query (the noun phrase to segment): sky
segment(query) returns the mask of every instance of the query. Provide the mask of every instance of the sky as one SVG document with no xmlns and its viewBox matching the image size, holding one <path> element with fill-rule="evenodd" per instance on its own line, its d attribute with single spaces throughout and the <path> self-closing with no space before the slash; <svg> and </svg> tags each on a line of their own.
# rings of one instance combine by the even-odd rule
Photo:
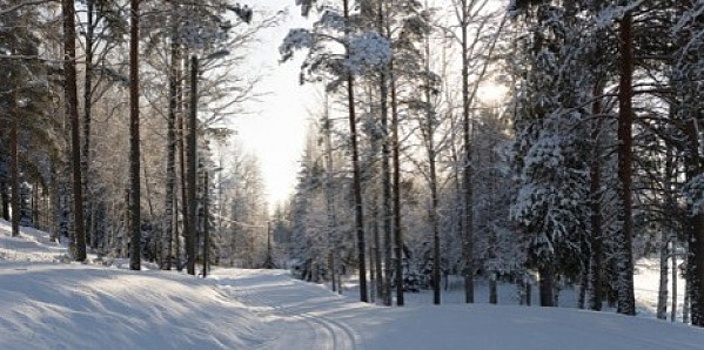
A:
<svg viewBox="0 0 704 350">
<path fill-rule="evenodd" d="M 278 203 L 285 200 L 293 193 L 300 160 L 303 150 L 309 115 L 308 111 L 312 106 L 313 86 L 299 85 L 300 65 L 304 52 L 297 56 L 295 60 L 280 64 L 278 48 L 290 28 L 308 27 L 307 20 L 300 16 L 300 11 L 293 0 L 258 0 L 251 5 L 256 13 L 258 8 L 268 9 L 272 12 L 288 9 L 286 19 L 279 27 L 268 29 L 261 36 L 262 42 L 251 52 L 249 64 L 252 72 L 261 72 L 263 79 L 256 92 L 266 94 L 259 98 L 259 102 L 252 104 L 249 108 L 253 113 L 235 118 L 231 123 L 237 133 L 233 140 L 243 147 L 246 152 L 255 154 L 258 159 L 265 184 L 267 197 L 271 209 Z"/>
<path fill-rule="evenodd" d="M 488 283 L 478 279 L 476 285 L 477 304 L 467 305 L 461 303 L 463 294 L 459 275 L 448 291 L 443 291 L 443 305 L 432 305 L 432 292 L 407 293 L 406 307 L 387 307 L 358 302 L 358 289 L 354 279 L 346 279 L 344 295 L 333 293 L 326 286 L 293 279 L 287 270 L 270 270 L 215 268 L 207 278 L 195 277 L 174 271 L 162 271 L 152 264 L 144 262 L 142 271 L 129 271 L 127 260 L 104 258 L 99 262 L 94 254 L 84 263 L 69 263 L 65 258 L 68 247 L 51 241 L 47 233 L 23 227 L 21 237 L 11 237 L 10 223 L 0 220 L 0 350 L 42 349 L 272 349 L 301 350 L 324 349 L 377 350 L 400 349 L 404 350 L 449 349 L 551 350 L 566 349 L 595 350 L 607 349 L 622 350 L 700 350 L 704 341 L 704 329 L 654 319 L 645 309 L 651 306 L 638 295 L 640 317 L 620 316 L 611 311 L 595 312 L 574 309 L 575 290 L 562 290 L 560 297 L 562 307 L 549 308 L 518 306 L 515 300 L 515 286 L 503 283 L 499 285 L 499 305 L 488 305 Z M 657 288 L 657 262 L 651 265 L 637 264 L 636 290 Z"/>
</svg>

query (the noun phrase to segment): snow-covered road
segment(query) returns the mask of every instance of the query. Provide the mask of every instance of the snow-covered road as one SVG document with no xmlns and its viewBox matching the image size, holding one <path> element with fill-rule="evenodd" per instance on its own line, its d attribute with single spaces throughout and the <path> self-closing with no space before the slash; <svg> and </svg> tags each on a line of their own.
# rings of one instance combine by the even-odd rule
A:
<svg viewBox="0 0 704 350">
<path fill-rule="evenodd" d="M 266 329 L 263 331 L 271 337 L 263 347 L 269 349 L 295 349 L 355 350 L 360 348 L 360 338 L 354 330 L 344 322 L 339 320 L 333 315 L 326 315 L 326 310 L 349 310 L 350 304 L 346 298 L 331 293 L 316 286 L 292 279 L 288 273 L 280 270 L 237 271 L 233 270 L 222 270 L 214 276 L 218 284 L 225 292 L 251 308 L 264 323 Z"/>
</svg>

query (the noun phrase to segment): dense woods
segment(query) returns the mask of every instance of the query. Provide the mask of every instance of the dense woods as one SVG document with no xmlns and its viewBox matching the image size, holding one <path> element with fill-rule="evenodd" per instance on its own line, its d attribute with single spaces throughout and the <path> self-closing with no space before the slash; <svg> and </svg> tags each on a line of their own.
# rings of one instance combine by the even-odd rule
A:
<svg viewBox="0 0 704 350">
<path fill-rule="evenodd" d="M 263 30 L 280 24 L 284 14 L 259 11 L 255 2 L 245 5 L 223 0 L 0 0 L 0 170 L 0 213 L 18 235 L 20 225 L 51 231 L 57 240 L 70 242 L 73 260 L 84 261 L 92 253 L 104 260 L 129 257 L 131 269 L 139 270 L 145 261 L 164 269 L 206 274 L 208 265 L 289 268 L 305 280 L 328 283 L 342 293 L 342 278 L 358 277 L 361 301 L 403 306 L 405 293 L 429 289 L 438 305 L 452 275 L 461 278 L 466 303 L 474 303 L 475 278 L 489 281 L 491 303 L 498 303 L 497 282 L 513 283 L 524 304 L 536 287 L 541 306 L 556 306 L 562 287 L 577 288 L 579 307 L 600 310 L 609 306 L 626 315 L 635 315 L 634 262 L 642 256 L 661 259 L 658 318 L 666 318 L 668 261 L 679 258 L 685 264 L 673 267 L 687 280 L 684 322 L 704 327 L 704 187 L 702 138 L 704 59 L 704 0 L 601 0 L 425 0 L 296 0 L 296 11 L 310 20 L 310 28 L 293 28 L 279 44 L 282 64 L 301 62 L 300 84 L 314 84 L 320 91 L 302 155 L 294 195 L 270 212 L 256 158 L 228 142 L 233 131 L 228 124 L 256 94 L 256 80 L 239 67 Z"/>
</svg>

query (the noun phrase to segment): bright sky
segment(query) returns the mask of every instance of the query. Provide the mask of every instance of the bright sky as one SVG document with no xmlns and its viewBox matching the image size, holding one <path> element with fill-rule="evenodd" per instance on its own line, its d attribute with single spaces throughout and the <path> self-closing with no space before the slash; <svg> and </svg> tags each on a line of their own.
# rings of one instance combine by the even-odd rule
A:
<svg viewBox="0 0 704 350">
<path fill-rule="evenodd" d="M 267 8 L 271 13 L 288 8 L 289 12 L 285 22 L 279 27 L 266 30 L 263 34 L 263 40 L 250 59 L 251 71 L 260 71 L 264 78 L 257 91 L 268 94 L 260 98 L 261 102 L 250 107 L 254 113 L 234 119 L 233 126 L 237 131 L 236 142 L 240 143 L 246 151 L 257 156 L 265 183 L 270 210 L 274 208 L 276 204 L 287 199 L 293 192 L 308 123 L 308 109 L 313 86 L 300 86 L 298 77 L 302 55 L 295 60 L 280 65 L 278 48 L 290 28 L 307 27 L 306 20 L 302 18 L 294 0 L 258 0 L 252 4 L 256 13 L 257 9 Z"/>
</svg>

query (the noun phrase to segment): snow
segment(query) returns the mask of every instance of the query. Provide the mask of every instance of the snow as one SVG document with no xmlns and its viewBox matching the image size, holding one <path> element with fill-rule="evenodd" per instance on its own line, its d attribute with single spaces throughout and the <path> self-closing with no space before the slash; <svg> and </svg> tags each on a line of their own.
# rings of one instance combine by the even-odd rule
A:
<svg viewBox="0 0 704 350">
<path fill-rule="evenodd" d="M 640 6 L 643 2 L 643 0 L 632 0 L 624 5 L 616 5 L 609 7 L 605 7 L 598 15 L 595 23 L 598 28 L 604 28 L 608 26 L 613 22 L 619 20 L 627 13 L 635 9 Z"/>
<path fill-rule="evenodd" d="M 683 190 L 685 194 L 688 204 L 690 205 L 692 214 L 704 213 L 704 175 L 700 174 L 690 180 L 685 186 Z"/>
<path fill-rule="evenodd" d="M 459 288 L 454 288 L 443 297 L 444 305 L 432 306 L 429 293 L 407 294 L 408 307 L 382 307 L 357 302 L 353 284 L 343 295 L 334 294 L 323 286 L 292 279 L 287 271 L 267 270 L 216 269 L 208 280 L 170 271 L 146 270 L 136 272 L 93 262 L 85 264 L 65 262 L 66 247 L 50 241 L 45 233 L 24 228 L 21 237 L 10 238 L 10 224 L 0 221 L 0 349 L 366 349 L 609 349 L 700 349 L 704 338 L 704 330 L 643 317 L 627 317 L 608 312 L 592 312 L 566 308 L 549 308 L 485 304 L 461 305 Z M 499 303 L 514 304 L 509 285 L 501 285 Z M 478 283 L 478 301 L 486 300 L 485 285 Z M 648 274 L 640 273 L 644 283 L 653 283 Z M 560 299 L 567 305 L 575 301 L 568 297 Z"/>
<path fill-rule="evenodd" d="M 367 32 L 351 37 L 349 43 L 350 53 L 348 58 L 345 62 L 347 69 L 353 73 L 358 74 L 368 69 L 381 67 L 388 64 L 391 60 L 392 56 L 392 52 L 390 43 L 387 39 L 375 32 Z"/>
</svg>

